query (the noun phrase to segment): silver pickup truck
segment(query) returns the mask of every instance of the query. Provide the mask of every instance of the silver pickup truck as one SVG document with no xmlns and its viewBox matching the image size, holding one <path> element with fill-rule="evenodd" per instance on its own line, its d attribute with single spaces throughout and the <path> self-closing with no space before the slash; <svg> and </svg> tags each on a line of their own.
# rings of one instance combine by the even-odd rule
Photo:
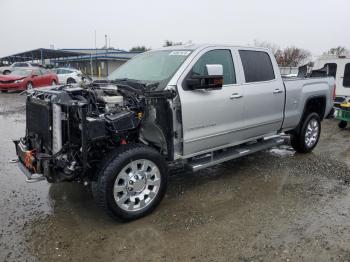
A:
<svg viewBox="0 0 350 262">
<path fill-rule="evenodd" d="M 296 151 L 302 153 L 310 152 L 318 143 L 322 120 L 331 110 L 335 93 L 334 78 L 290 79 L 283 80 L 273 55 L 269 50 L 261 48 L 209 45 L 185 45 L 159 49 L 140 54 L 113 72 L 107 81 L 102 81 L 82 86 L 63 85 L 47 89 L 36 90 L 28 94 L 26 104 L 26 135 L 15 142 L 19 166 L 29 182 L 44 180 L 49 182 L 74 181 L 92 185 L 92 190 L 97 203 L 113 218 L 127 221 L 145 216 L 154 210 L 165 194 L 167 183 L 168 167 L 175 165 L 196 171 L 226 161 L 285 143 L 286 134 L 291 136 L 291 144 Z"/>
</svg>

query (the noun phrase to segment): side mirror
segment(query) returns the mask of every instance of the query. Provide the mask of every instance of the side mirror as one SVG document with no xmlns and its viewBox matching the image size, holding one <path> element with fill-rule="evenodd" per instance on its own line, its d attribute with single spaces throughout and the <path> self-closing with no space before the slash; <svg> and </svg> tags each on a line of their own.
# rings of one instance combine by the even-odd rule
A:
<svg viewBox="0 0 350 262">
<path fill-rule="evenodd" d="M 192 75 L 186 82 L 188 86 L 188 88 L 193 90 L 198 89 L 218 89 L 222 88 L 223 82 L 223 66 L 219 64 L 207 64 L 206 67 L 206 72 L 207 74 L 203 76 L 196 75 Z"/>
</svg>

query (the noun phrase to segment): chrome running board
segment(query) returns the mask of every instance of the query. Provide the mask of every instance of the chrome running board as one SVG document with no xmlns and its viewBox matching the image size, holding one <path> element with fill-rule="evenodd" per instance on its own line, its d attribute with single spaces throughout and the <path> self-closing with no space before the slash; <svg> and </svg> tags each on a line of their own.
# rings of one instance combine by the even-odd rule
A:
<svg viewBox="0 0 350 262">
<path fill-rule="evenodd" d="M 233 147 L 205 154 L 205 155 L 194 158 L 189 161 L 185 166 L 194 172 L 220 163 L 241 157 L 247 155 L 260 151 L 271 148 L 275 146 L 281 145 L 285 143 L 285 138 L 281 137 L 282 136 L 272 137 L 272 138 L 254 142 L 247 143 L 243 145 Z"/>
</svg>

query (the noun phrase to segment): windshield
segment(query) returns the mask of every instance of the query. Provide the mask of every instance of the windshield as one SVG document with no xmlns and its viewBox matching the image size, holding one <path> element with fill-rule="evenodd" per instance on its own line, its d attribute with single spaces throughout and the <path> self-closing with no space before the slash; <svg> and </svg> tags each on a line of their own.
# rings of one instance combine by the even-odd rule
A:
<svg viewBox="0 0 350 262">
<path fill-rule="evenodd" d="M 31 75 L 32 71 L 33 70 L 26 69 L 28 70 L 20 69 L 15 69 L 17 70 L 13 70 L 10 74 L 12 75 L 21 76 L 27 76 Z"/>
<path fill-rule="evenodd" d="M 120 67 L 109 75 L 109 80 L 125 79 L 129 79 L 138 80 L 147 83 L 152 83 L 159 82 L 158 88 L 164 88 L 167 83 L 181 65 L 184 62 L 191 52 L 192 51 L 186 50 L 163 50 L 159 51 L 153 51 L 141 54 L 132 59 L 128 62 Z"/>
</svg>

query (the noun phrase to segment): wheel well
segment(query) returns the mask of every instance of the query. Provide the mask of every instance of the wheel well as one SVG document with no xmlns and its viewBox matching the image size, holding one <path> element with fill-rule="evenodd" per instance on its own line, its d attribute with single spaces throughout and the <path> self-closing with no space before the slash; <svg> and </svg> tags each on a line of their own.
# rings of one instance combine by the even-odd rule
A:
<svg viewBox="0 0 350 262">
<path fill-rule="evenodd" d="M 67 79 L 67 84 L 69 81 L 76 82 L 74 78 L 70 77 Z"/>
<path fill-rule="evenodd" d="M 310 113 L 314 112 L 318 114 L 321 120 L 324 118 L 325 111 L 326 105 L 326 98 L 322 96 L 320 97 L 315 97 L 308 99 L 305 105 L 304 109 L 303 118 L 305 117 Z"/>
<path fill-rule="evenodd" d="M 325 112 L 326 104 L 326 98 L 322 96 L 317 96 L 319 97 L 312 97 L 307 100 L 305 104 L 303 113 L 298 125 L 295 129 L 292 130 L 287 132 L 287 134 L 294 134 L 294 135 L 299 133 L 303 123 L 305 119 L 309 114 L 314 112 L 318 114 L 320 118 L 321 122 L 323 120 Z"/>
</svg>

